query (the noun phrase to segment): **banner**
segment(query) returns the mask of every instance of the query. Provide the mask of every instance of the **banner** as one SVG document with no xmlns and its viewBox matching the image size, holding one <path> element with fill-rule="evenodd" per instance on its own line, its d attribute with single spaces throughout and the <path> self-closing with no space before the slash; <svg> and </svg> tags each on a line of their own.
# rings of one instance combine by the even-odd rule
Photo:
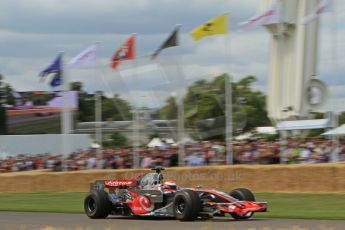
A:
<svg viewBox="0 0 345 230">
<path fill-rule="evenodd" d="M 63 106 L 62 96 L 60 92 L 31 91 L 29 92 L 16 92 L 16 97 L 12 96 L 8 101 L 6 105 L 7 127 L 9 134 L 59 134 L 61 131 L 61 113 Z M 68 94 L 68 107 L 74 115 L 78 110 L 78 92 L 74 91 L 70 91 Z"/>
</svg>

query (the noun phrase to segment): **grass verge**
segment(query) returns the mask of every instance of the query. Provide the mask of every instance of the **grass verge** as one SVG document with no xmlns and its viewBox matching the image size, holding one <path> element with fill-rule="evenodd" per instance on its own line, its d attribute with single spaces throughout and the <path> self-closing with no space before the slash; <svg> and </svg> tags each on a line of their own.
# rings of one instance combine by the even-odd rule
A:
<svg viewBox="0 0 345 230">
<path fill-rule="evenodd" d="M 307 219 L 316 219 L 339 220 L 345 220 L 345 194 L 289 194 L 267 193 L 256 194 L 256 199 L 259 201 L 267 201 L 269 204 L 269 212 L 256 214 L 257 217 L 274 218 Z"/>
<path fill-rule="evenodd" d="M 19 211 L 42 212 L 49 212 L 72 213 L 83 213 L 83 200 L 86 194 L 87 193 L 78 193 L 72 192 L 74 193 L 0 193 L 0 211 Z"/>
<path fill-rule="evenodd" d="M 266 218 L 288 218 L 311 219 L 345 220 L 345 194 L 289 194 L 267 193 L 256 194 L 257 201 L 267 201 L 269 204 L 269 211 L 265 213 L 259 213 L 255 214 L 255 217 Z M 20 211 L 43 212 L 81 213 L 83 213 L 83 200 L 86 194 L 87 193 L 0 193 L 0 211 Z"/>
</svg>

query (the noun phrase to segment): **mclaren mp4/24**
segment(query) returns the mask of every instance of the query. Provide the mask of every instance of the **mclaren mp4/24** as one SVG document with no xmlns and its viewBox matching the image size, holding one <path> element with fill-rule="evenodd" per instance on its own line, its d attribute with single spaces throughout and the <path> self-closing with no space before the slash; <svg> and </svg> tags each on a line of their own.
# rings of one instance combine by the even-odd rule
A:
<svg viewBox="0 0 345 230">
<path fill-rule="evenodd" d="M 255 198 L 250 190 L 243 188 L 239 188 L 232 190 L 229 194 L 219 191 L 211 189 L 204 189 L 200 187 L 194 188 L 180 188 L 172 181 L 164 181 L 162 173 L 163 168 L 153 168 L 155 172 L 142 175 L 135 180 L 98 180 L 90 184 L 90 194 L 84 199 L 84 209 L 87 216 L 91 218 L 105 218 L 109 215 L 171 217 L 184 221 L 194 220 L 198 218 L 206 219 L 215 216 L 223 216 L 227 213 L 231 215 L 234 219 L 248 219 L 252 216 L 254 212 L 265 212 L 267 209 L 267 202 L 255 202 Z"/>
</svg>

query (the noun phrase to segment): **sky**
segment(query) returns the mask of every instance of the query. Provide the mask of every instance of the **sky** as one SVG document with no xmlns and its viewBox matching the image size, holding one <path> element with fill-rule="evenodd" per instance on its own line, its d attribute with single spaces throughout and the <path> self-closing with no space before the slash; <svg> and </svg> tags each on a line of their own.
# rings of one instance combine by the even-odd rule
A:
<svg viewBox="0 0 345 230">
<path fill-rule="evenodd" d="M 264 28 L 260 27 L 240 32 L 236 26 L 256 14 L 259 9 L 260 0 L 158 0 L 96 0 L 0 0 L 0 72 L 16 91 L 51 90 L 48 85 L 38 81 L 38 73 L 52 61 L 59 51 L 63 51 L 65 63 L 94 42 L 99 42 L 98 59 L 96 63 L 77 69 L 65 71 L 71 81 L 82 81 L 86 91 L 105 90 L 108 94 L 115 93 L 135 104 L 140 106 L 157 107 L 162 106 L 166 97 L 177 94 L 171 85 L 171 76 L 163 76 L 160 65 L 153 65 L 139 77 L 126 76 L 125 71 L 133 67 L 133 63 L 123 63 L 117 71 L 112 71 L 108 66 L 112 55 L 126 38 L 132 33 L 136 33 L 137 43 L 137 57 L 146 56 L 153 53 L 174 28 L 176 24 L 181 24 L 180 46 L 163 50 L 161 59 L 175 57 L 179 72 L 183 79 L 183 84 L 187 85 L 198 79 L 212 80 L 213 77 L 223 73 L 229 73 L 236 80 L 248 75 L 256 76 L 258 80 L 253 87 L 265 93 L 270 55 L 270 35 Z M 336 0 L 336 19 L 329 11 L 322 16 L 320 26 L 319 78 L 328 84 L 332 97 L 328 106 L 334 106 L 339 110 L 345 110 L 345 55 L 345 1 Z M 228 36 L 211 36 L 196 42 L 191 40 L 189 33 L 193 28 L 216 16 L 229 11 L 230 21 L 230 32 Z M 336 24 L 336 30 L 332 29 Z"/>
</svg>

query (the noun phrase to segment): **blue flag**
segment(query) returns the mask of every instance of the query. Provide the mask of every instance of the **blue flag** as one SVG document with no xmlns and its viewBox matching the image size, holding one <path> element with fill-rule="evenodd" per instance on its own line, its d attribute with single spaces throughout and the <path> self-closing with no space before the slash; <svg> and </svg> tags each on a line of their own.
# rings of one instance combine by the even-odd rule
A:
<svg viewBox="0 0 345 230">
<path fill-rule="evenodd" d="M 62 69 L 61 61 L 62 57 L 61 55 L 58 55 L 54 61 L 42 71 L 41 70 L 40 76 L 43 77 L 53 73 L 55 74 L 51 82 L 50 83 L 51 86 L 54 87 L 61 85 L 62 83 L 61 75 Z"/>
<path fill-rule="evenodd" d="M 54 87 L 60 86 L 62 84 L 62 80 L 60 74 L 57 73 L 57 75 L 56 73 L 50 83 L 51 86 Z"/>
</svg>

